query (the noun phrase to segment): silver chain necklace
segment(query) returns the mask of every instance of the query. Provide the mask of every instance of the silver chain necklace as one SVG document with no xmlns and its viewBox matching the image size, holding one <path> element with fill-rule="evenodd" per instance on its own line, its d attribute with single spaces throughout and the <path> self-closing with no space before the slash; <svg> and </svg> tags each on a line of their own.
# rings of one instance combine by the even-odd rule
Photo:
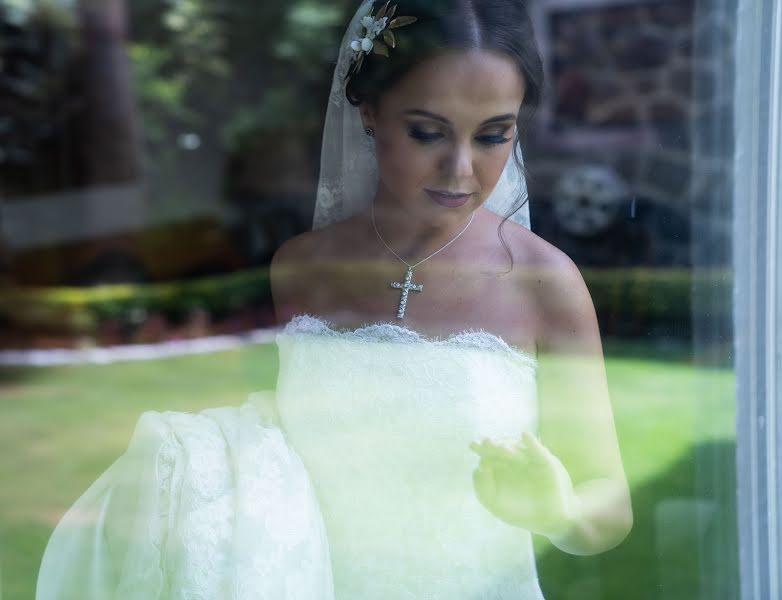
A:
<svg viewBox="0 0 782 600">
<path fill-rule="evenodd" d="M 371 215 L 373 226 L 378 237 L 388 250 L 408 266 L 403 283 L 392 282 L 390 287 L 402 290 L 397 315 L 399 319 L 404 317 L 408 296 L 410 291 L 415 291 L 420 292 L 423 288 L 423 284 L 412 284 L 413 269 L 438 253 L 443 250 L 463 234 L 473 221 L 475 211 L 472 212 L 470 219 L 466 226 L 453 238 L 442 247 L 414 265 L 411 265 L 396 253 L 385 241 L 379 232 L 375 221 L 374 210 L 374 200 L 371 205 Z"/>
</svg>

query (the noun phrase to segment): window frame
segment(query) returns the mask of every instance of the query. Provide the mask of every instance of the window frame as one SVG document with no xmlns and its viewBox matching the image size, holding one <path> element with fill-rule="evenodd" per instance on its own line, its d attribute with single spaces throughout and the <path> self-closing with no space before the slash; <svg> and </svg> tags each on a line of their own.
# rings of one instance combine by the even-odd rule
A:
<svg viewBox="0 0 782 600">
<path fill-rule="evenodd" d="M 782 525 L 779 520 L 782 501 L 782 316 L 782 206 L 782 27 L 782 4 L 774 0 L 739 0 L 737 14 L 735 119 L 736 150 L 734 162 L 734 256 L 735 278 L 734 311 L 737 390 L 737 438 L 738 526 L 740 550 L 741 598 L 745 600 L 782 598 Z"/>
</svg>

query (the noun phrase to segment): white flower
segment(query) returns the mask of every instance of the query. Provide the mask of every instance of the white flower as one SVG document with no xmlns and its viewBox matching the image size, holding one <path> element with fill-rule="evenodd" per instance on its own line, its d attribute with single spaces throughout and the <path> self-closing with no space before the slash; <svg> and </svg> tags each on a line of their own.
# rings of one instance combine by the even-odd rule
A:
<svg viewBox="0 0 782 600">
<path fill-rule="evenodd" d="M 387 25 L 388 21 L 388 17 L 384 17 L 379 20 L 374 22 L 373 33 L 375 36 L 385 29 Z"/>
<path fill-rule="evenodd" d="M 363 18 L 361 22 L 366 31 L 366 38 L 372 40 L 381 32 L 386 28 L 388 21 L 387 17 L 377 20 L 373 16 L 368 16 Z"/>
<path fill-rule="evenodd" d="M 376 44 L 374 40 L 382 34 L 383 42 L 378 42 L 379 48 L 378 53 L 388 57 L 389 49 L 394 47 L 394 37 L 390 32 L 383 33 L 388 27 L 396 7 L 392 7 L 390 16 L 385 16 L 379 19 L 371 14 L 372 3 L 366 3 L 369 12 L 360 17 L 356 23 L 353 38 L 349 45 L 353 53 L 352 60 L 360 65 L 360 61 L 373 50 Z M 417 21 L 416 17 L 403 17 L 404 25 Z"/>
</svg>

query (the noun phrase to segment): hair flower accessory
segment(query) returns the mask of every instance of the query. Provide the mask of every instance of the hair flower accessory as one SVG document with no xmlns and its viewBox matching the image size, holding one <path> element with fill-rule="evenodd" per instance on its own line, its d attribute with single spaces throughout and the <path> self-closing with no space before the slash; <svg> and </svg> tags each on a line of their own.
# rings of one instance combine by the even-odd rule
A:
<svg viewBox="0 0 782 600">
<path fill-rule="evenodd" d="M 362 18 L 357 37 L 350 42 L 350 47 L 354 53 L 352 59 L 352 74 L 357 73 L 363 64 L 364 58 L 371 52 L 382 56 L 389 57 L 389 48 L 396 48 L 396 40 L 392 30 L 417 22 L 417 17 L 404 16 L 394 17 L 396 10 L 396 5 L 390 7 L 390 1 L 385 3 L 375 15 L 369 14 Z"/>
</svg>

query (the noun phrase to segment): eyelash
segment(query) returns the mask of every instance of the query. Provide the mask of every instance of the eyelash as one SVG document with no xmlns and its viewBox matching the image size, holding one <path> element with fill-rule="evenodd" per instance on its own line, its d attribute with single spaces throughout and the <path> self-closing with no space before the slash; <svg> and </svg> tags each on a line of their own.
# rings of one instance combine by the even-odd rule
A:
<svg viewBox="0 0 782 600">
<path fill-rule="evenodd" d="M 427 133 L 412 127 L 408 129 L 410 137 L 423 144 L 429 144 L 434 142 L 443 137 L 443 134 L 436 133 L 432 134 Z M 481 136 L 478 138 L 479 143 L 489 147 L 500 145 L 511 141 L 511 138 L 507 138 L 500 135 L 495 136 Z"/>
</svg>

